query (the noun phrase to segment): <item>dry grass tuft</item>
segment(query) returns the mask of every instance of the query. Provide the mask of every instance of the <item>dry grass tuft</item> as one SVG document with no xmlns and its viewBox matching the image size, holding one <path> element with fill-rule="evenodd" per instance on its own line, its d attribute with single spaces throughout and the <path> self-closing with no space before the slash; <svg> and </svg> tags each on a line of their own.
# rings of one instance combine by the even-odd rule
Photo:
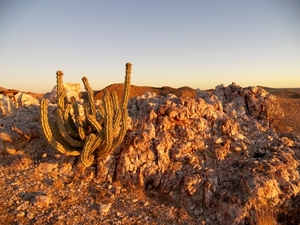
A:
<svg viewBox="0 0 300 225">
<path fill-rule="evenodd" d="M 274 212 L 270 208 L 262 207 L 260 208 L 255 208 L 255 213 L 256 225 L 276 225 L 278 224 L 274 216 Z"/>
</svg>

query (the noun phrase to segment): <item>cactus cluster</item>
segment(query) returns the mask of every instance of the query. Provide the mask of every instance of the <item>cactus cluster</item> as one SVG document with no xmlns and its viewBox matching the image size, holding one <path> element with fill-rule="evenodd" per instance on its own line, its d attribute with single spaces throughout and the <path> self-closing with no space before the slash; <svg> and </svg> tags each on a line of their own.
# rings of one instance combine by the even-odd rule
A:
<svg viewBox="0 0 300 225">
<path fill-rule="evenodd" d="M 80 113 L 79 104 L 72 96 L 69 102 L 65 99 L 66 95 L 66 91 L 63 84 L 63 73 L 57 70 L 57 95 L 56 122 L 51 121 L 48 115 L 48 99 L 42 99 L 40 108 L 41 118 L 41 125 L 45 136 L 50 145 L 61 153 L 70 156 L 80 156 L 82 164 L 87 167 L 92 166 L 95 156 L 97 161 L 106 153 L 121 143 L 125 135 L 127 128 L 127 121 L 128 115 L 127 106 L 129 95 L 130 86 L 131 64 L 127 62 L 126 67 L 126 72 L 124 84 L 124 93 L 120 104 L 119 104 L 116 92 L 109 93 L 105 88 L 101 104 L 95 105 L 94 93 L 90 86 L 87 78 L 83 76 L 82 80 L 86 91 L 88 95 L 88 101 L 83 103 L 84 113 Z"/>
</svg>

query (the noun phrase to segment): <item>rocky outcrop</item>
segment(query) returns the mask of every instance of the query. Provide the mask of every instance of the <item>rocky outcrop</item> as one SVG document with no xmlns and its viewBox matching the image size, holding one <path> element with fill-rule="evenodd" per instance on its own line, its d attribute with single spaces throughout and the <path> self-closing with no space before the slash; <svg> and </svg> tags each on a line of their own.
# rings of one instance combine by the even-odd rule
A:
<svg viewBox="0 0 300 225">
<path fill-rule="evenodd" d="M 299 165 L 299 157 L 296 153 L 300 148 L 299 136 L 285 137 L 275 132 L 270 123 L 273 115 L 278 119 L 282 116 L 281 110 L 276 105 L 275 97 L 267 93 L 261 88 L 255 87 L 243 88 L 233 84 L 227 87 L 218 86 L 212 96 L 197 90 L 197 99 L 181 98 L 171 95 L 164 97 L 150 93 L 131 99 L 129 105 L 129 113 L 131 120 L 131 124 L 123 145 L 116 149 L 112 154 L 107 156 L 99 166 L 102 181 L 112 180 L 113 176 L 127 186 L 140 186 L 146 189 L 154 189 L 163 197 L 181 204 L 191 213 L 201 218 L 209 224 L 246 224 L 257 206 L 269 206 L 280 207 L 290 198 L 298 195 L 300 188 Z"/>
<path fill-rule="evenodd" d="M 31 95 L 21 92 L 17 92 L 15 95 L 11 96 L 0 94 L 0 115 L 5 116 L 9 116 L 20 106 L 27 106 L 34 105 L 39 106 L 39 101 L 31 96 Z"/>
<path fill-rule="evenodd" d="M 123 142 L 120 146 L 114 149 L 99 162 L 97 166 L 98 173 L 96 178 L 98 182 L 114 185 L 114 181 L 120 181 L 125 188 L 132 187 L 139 187 L 144 190 L 151 190 L 167 201 L 173 202 L 182 206 L 191 214 L 207 224 L 249 224 L 256 207 L 270 206 L 276 211 L 281 207 L 290 205 L 293 197 L 299 196 L 300 186 L 299 166 L 300 160 L 300 136 L 296 134 L 288 134 L 276 133 L 273 127 L 283 114 L 277 103 L 276 98 L 259 87 L 253 87 L 243 88 L 233 83 L 227 87 L 222 85 L 216 87 L 215 91 L 211 95 L 197 89 L 197 98 L 178 97 L 174 95 L 158 96 L 153 93 L 147 93 L 130 99 L 128 104 L 129 120 L 128 130 Z M 36 150 L 48 146 L 43 138 L 39 122 L 38 106 L 34 105 L 27 106 L 15 108 L 10 117 L 0 117 L 0 148 L 3 154 L 19 154 L 20 143 L 29 143 L 22 154 L 34 155 Z M 44 173 L 52 170 L 63 171 L 64 167 L 57 162 L 54 169 L 47 164 L 39 164 L 38 169 Z M 51 200 L 37 199 L 36 202 L 47 203 Z M 68 164 L 74 166 L 74 160 Z M 71 171 L 70 165 L 66 171 Z M 53 111 L 50 106 L 49 112 Z"/>
</svg>

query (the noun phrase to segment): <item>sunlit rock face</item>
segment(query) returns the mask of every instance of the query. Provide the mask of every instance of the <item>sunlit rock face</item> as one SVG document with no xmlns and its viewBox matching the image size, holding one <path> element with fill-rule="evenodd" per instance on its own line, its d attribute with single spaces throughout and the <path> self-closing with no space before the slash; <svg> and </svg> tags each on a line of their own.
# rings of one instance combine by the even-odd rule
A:
<svg viewBox="0 0 300 225">
<path fill-rule="evenodd" d="M 76 100 L 79 100 L 79 96 L 80 94 L 81 88 L 79 83 L 63 83 L 64 87 L 66 90 L 66 96 L 69 101 L 72 96 L 76 98 Z M 49 98 L 51 103 L 56 103 L 57 97 L 57 86 L 54 86 L 52 90 L 47 98 Z"/>
<path fill-rule="evenodd" d="M 127 186 L 140 186 L 147 189 L 154 189 L 164 197 L 181 204 L 190 212 L 205 219 L 210 217 L 211 224 L 245 224 L 255 206 L 272 204 L 281 205 L 288 199 L 298 194 L 300 189 L 300 182 L 298 170 L 299 160 L 293 152 L 300 147 L 299 138 L 283 137 L 275 132 L 269 120 L 275 116 L 282 117 L 282 111 L 276 104 L 276 98 L 259 87 L 242 88 L 233 83 L 226 88 L 222 85 L 218 86 L 213 94 L 209 95 L 197 90 L 197 99 L 179 98 L 173 95 L 166 96 L 160 96 L 150 93 L 130 99 L 128 108 L 131 122 L 123 144 L 99 164 L 106 176 L 102 176 L 103 180 L 111 180 L 113 176 Z M 115 170 L 110 169 L 115 164 Z"/>
</svg>

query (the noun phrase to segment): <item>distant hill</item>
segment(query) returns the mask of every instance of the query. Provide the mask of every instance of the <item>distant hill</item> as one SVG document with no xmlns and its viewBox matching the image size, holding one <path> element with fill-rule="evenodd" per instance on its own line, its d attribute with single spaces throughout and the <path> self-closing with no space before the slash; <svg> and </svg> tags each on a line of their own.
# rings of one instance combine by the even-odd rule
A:
<svg viewBox="0 0 300 225">
<path fill-rule="evenodd" d="M 196 90 L 190 87 L 186 86 L 178 88 L 175 88 L 167 86 L 160 87 L 142 86 L 131 85 L 129 98 L 131 98 L 136 96 L 140 96 L 148 92 L 153 92 L 157 94 L 157 95 L 161 95 L 165 96 L 169 94 L 173 94 L 179 97 L 187 96 L 185 97 L 195 98 L 196 94 Z M 268 92 L 276 96 L 286 98 L 300 98 L 300 88 L 275 88 L 260 86 Z M 112 84 L 106 87 L 109 92 L 116 91 L 119 99 L 121 100 L 124 89 L 124 83 L 115 83 L 117 84 Z M 0 86 L 0 94 L 13 95 L 19 92 L 19 90 L 13 89 L 8 89 Z M 101 99 L 104 93 L 104 89 L 95 91 L 94 92 L 95 99 Z M 41 99 L 45 93 L 41 94 L 32 92 L 24 92 L 30 95 L 37 99 Z M 82 98 L 85 99 L 87 98 L 87 92 L 81 92 Z M 202 90 L 208 93 L 212 93 L 215 89 L 209 89 L 207 90 Z"/>
<path fill-rule="evenodd" d="M 131 85 L 129 98 L 135 97 L 136 96 L 140 96 L 148 92 L 153 92 L 157 94 L 157 95 L 161 95 L 165 96 L 169 94 L 174 94 L 179 97 L 183 97 L 184 96 L 194 98 L 196 97 L 196 90 L 187 86 L 178 88 L 174 88 L 167 86 L 159 87 L 141 86 Z M 123 83 L 119 83 L 117 84 L 113 84 L 106 87 L 107 91 L 111 93 L 112 91 L 116 91 L 117 94 L 119 99 L 121 100 L 124 89 L 124 85 Z M 104 89 L 97 91 L 95 91 L 95 99 L 100 99 L 103 97 L 104 93 Z M 87 94 L 86 92 L 82 92 L 82 98 L 85 99 L 87 98 Z"/>
<path fill-rule="evenodd" d="M 0 86 L 0 92 L 6 91 L 7 89 L 3 87 Z"/>
</svg>

